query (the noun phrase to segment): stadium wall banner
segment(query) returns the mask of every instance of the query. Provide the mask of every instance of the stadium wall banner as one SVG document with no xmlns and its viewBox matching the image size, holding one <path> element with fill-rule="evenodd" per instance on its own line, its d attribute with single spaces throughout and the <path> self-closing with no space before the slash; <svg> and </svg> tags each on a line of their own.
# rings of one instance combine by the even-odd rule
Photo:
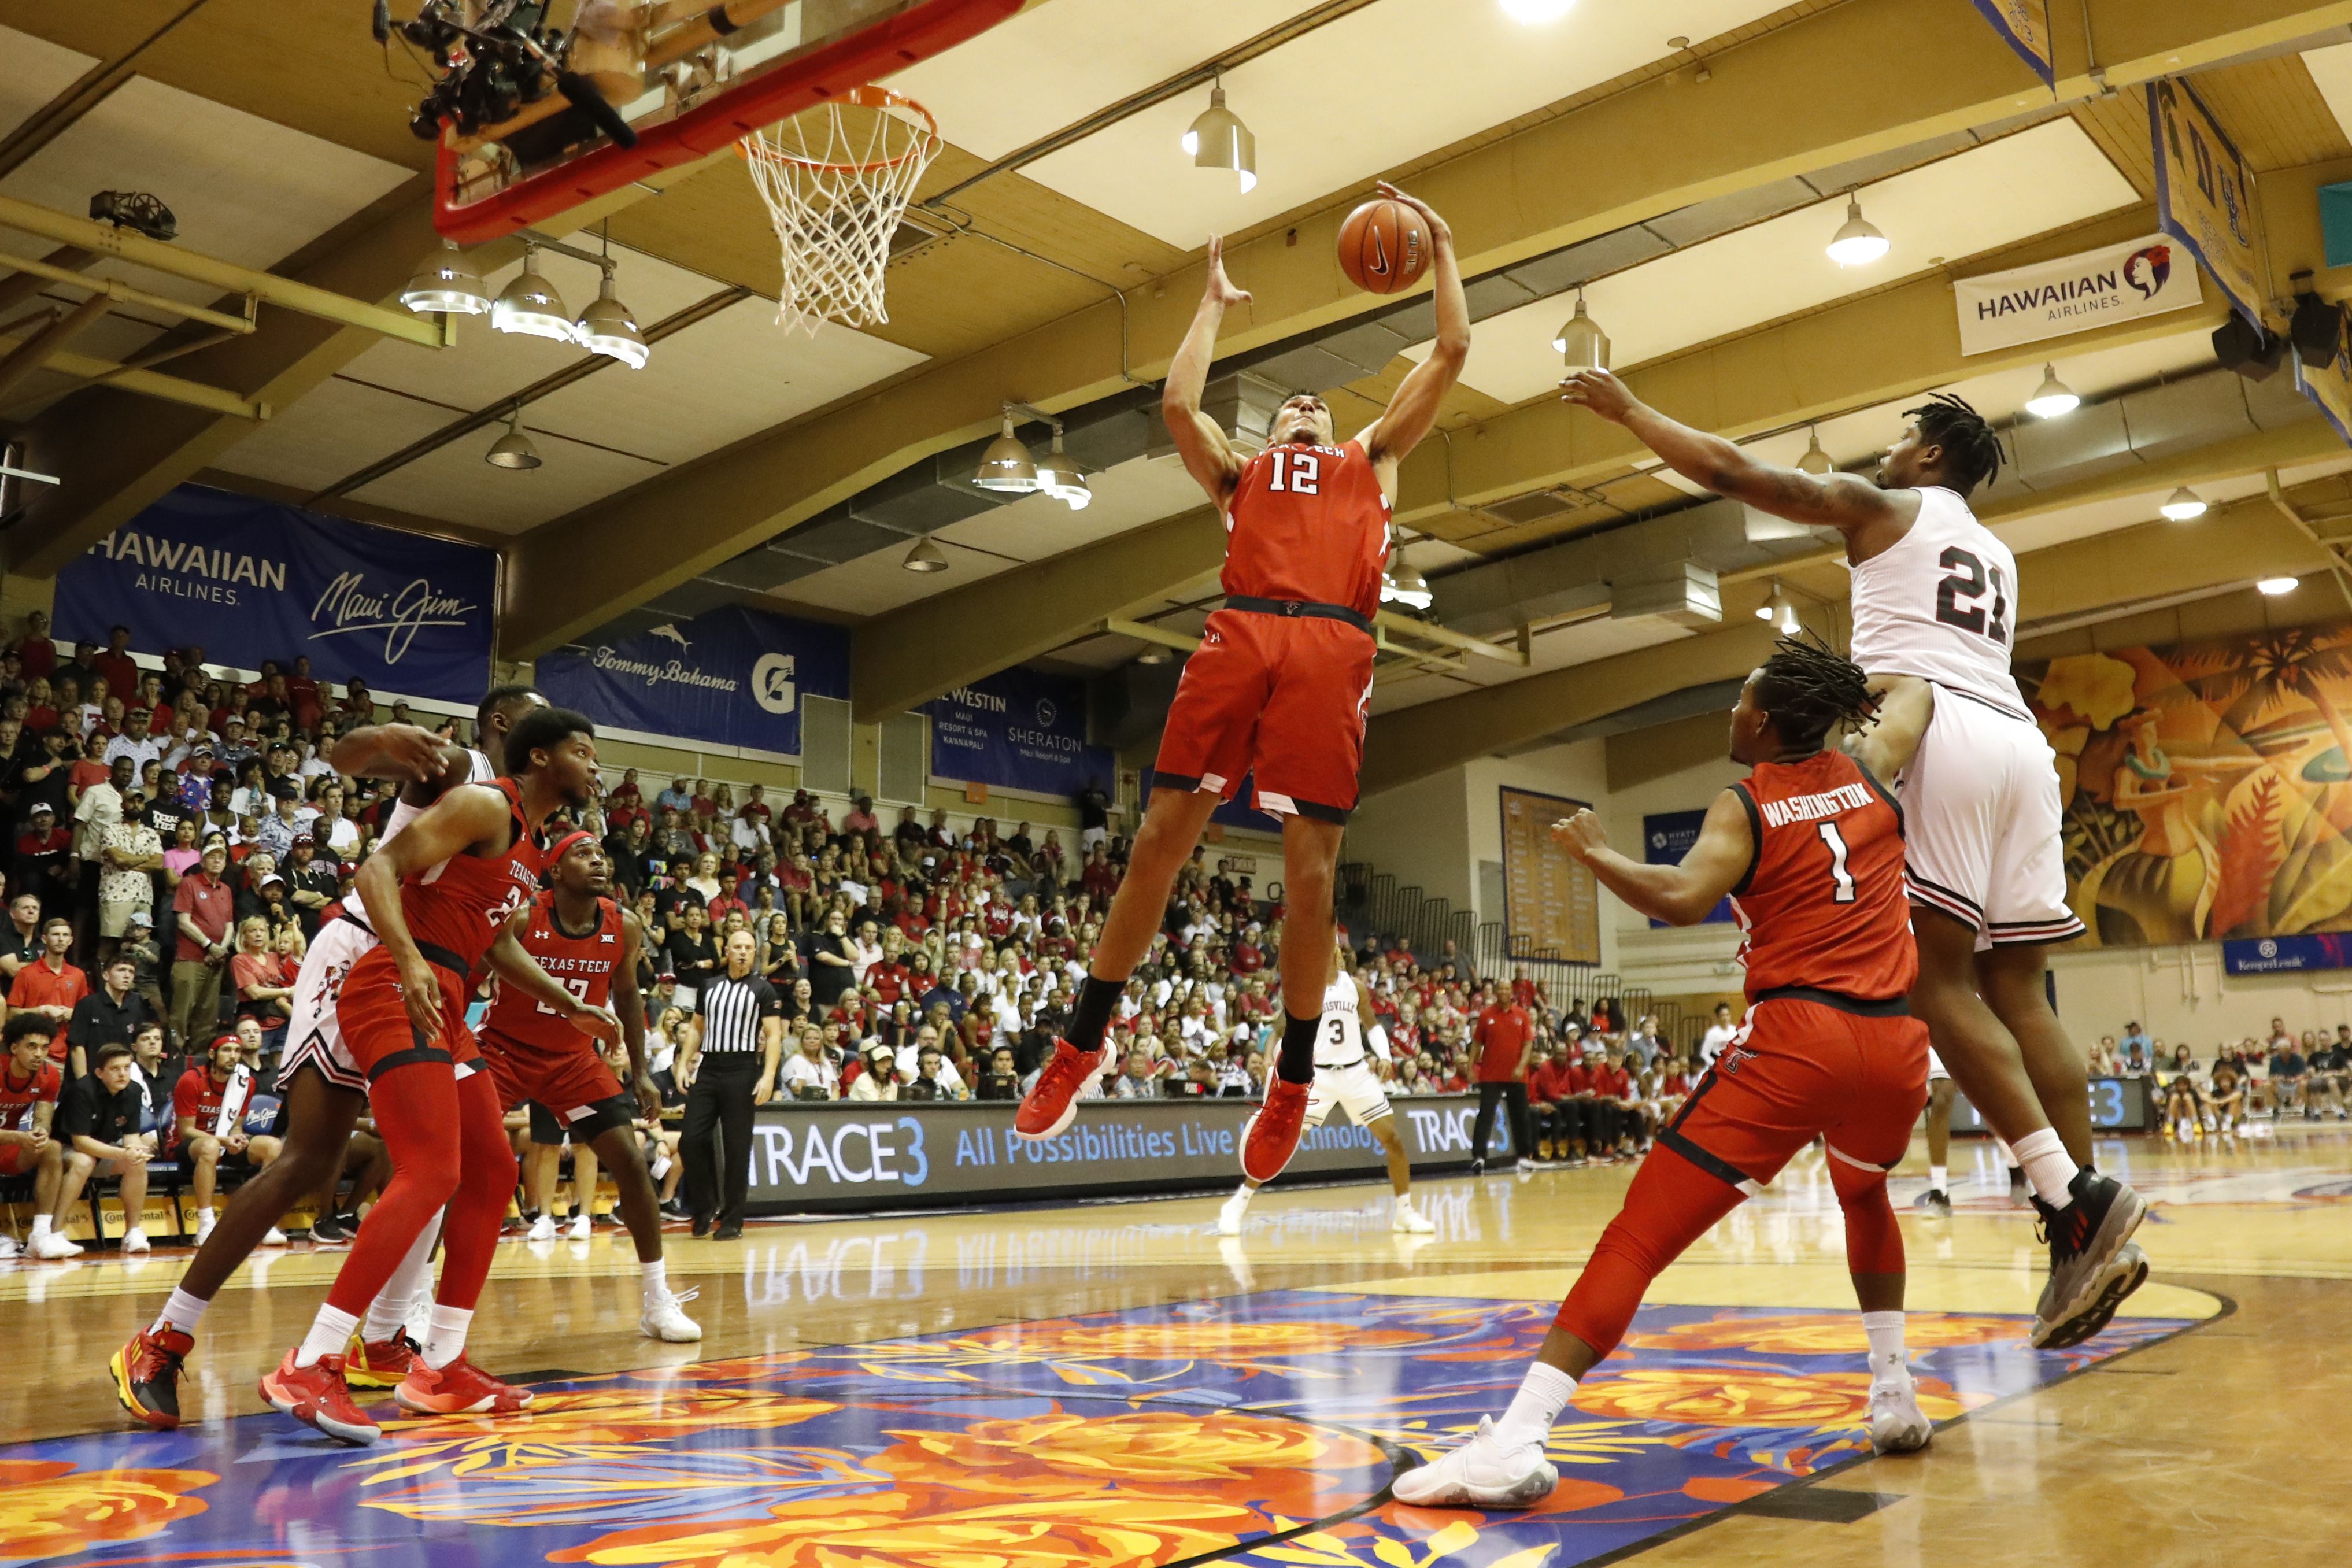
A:
<svg viewBox="0 0 2352 1568">
<path fill-rule="evenodd" d="M 104 643 L 112 624 L 131 625 L 140 649 L 202 646 L 206 662 L 247 669 L 307 656 L 315 678 L 342 683 L 356 677 L 383 693 L 475 704 L 487 686 L 495 636 L 499 558 L 493 550 L 323 516 L 208 487 L 183 484 L 98 542 L 58 574 L 53 620 L 57 640 Z"/>
<path fill-rule="evenodd" d="M 536 683 L 551 702 L 577 710 L 601 724 L 667 738 L 685 739 L 789 757 L 800 755 L 802 695 L 846 698 L 849 692 L 849 638 L 843 629 L 730 605 L 611 643 L 551 651 L 536 662 Z"/>
<path fill-rule="evenodd" d="M 2240 153 L 2187 80 L 2159 77 L 2147 88 L 2160 229 L 2179 240 L 2213 277 L 2234 309 L 2254 325 L 2263 326 L 2263 283 L 2255 247 L 2254 186 Z"/>
<path fill-rule="evenodd" d="M 1643 816 L 1644 860 L 1649 864 L 1679 865 L 1696 845 L 1704 825 L 1707 811 L 1703 809 Z M 1728 897 L 1719 900 L 1699 923 L 1728 923 L 1736 921 Z M 1670 922 L 1651 919 L 1651 929 L 1665 928 Z"/>
<path fill-rule="evenodd" d="M 2338 342 L 2336 355 L 2323 364 L 2307 362 L 2299 347 L 2293 349 L 2296 388 L 2319 409 L 2341 439 L 2352 444 L 2352 345 L 2345 342 L 2346 329 L 2352 329 L 2352 320 L 2339 304 Z"/>
<path fill-rule="evenodd" d="M 1954 287 L 1962 353 L 1972 355 L 2195 306 L 2202 302 L 2200 271 L 2165 235 L 2160 234 L 2022 268 L 1955 280 Z"/>
<path fill-rule="evenodd" d="M 2070 905 L 2089 929 L 2081 946 L 2121 946 L 2273 940 L 2284 953 L 2307 936 L 2333 942 L 2352 925 L 2352 620 L 2336 621 L 2170 646 L 2123 647 L 2017 665 L 2017 679 L 2054 752 L 2063 810 L 2062 830 Z"/>
<path fill-rule="evenodd" d="M 2333 931 L 2225 941 L 2222 944 L 2224 970 L 2227 974 L 2257 974 L 2352 968 L 2352 933 Z"/>
<path fill-rule="evenodd" d="M 2054 71 L 2047 0 L 1974 0 L 1976 7 L 2010 47 L 2033 70 L 2045 86 L 2054 89 Z"/>
<path fill-rule="evenodd" d="M 930 771 L 933 777 L 1058 797 L 1075 796 L 1094 778 L 1109 794 L 1117 780 L 1116 760 L 1110 750 L 1087 744 L 1087 696 L 1085 681 L 1015 667 L 955 689 L 924 706 L 930 721 Z"/>
<path fill-rule="evenodd" d="M 1014 1102 L 777 1102 L 756 1110 L 751 1141 L 748 1212 L 756 1215 L 833 1209 L 867 1209 L 1182 1189 L 1223 1189 L 1236 1184 L 1242 1131 L 1259 1105 L 1254 1099 L 1083 1100 L 1071 1128 L 1058 1137 L 1031 1143 L 1013 1136 Z M 1478 1100 L 1474 1096 L 1407 1097 L 1394 1100 L 1395 1121 L 1416 1171 L 1466 1167 Z M 1385 1171 L 1383 1153 L 1370 1133 L 1339 1110 L 1322 1128 L 1305 1132 L 1284 1179 L 1372 1177 Z M 1497 1114 L 1488 1152 L 1490 1160 L 1512 1159 L 1507 1116 Z"/>
</svg>

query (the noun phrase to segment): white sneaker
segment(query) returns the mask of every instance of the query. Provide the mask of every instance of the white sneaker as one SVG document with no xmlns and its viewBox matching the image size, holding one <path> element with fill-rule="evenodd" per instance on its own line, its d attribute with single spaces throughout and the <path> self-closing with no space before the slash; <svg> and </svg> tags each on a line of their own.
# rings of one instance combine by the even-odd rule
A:
<svg viewBox="0 0 2352 1568">
<path fill-rule="evenodd" d="M 142 1228 L 131 1227 L 125 1232 L 121 1243 L 121 1249 L 123 1254 L 130 1255 L 149 1253 L 152 1249 L 149 1239 Z"/>
<path fill-rule="evenodd" d="M 276 1226 L 272 1226 L 266 1233 L 259 1245 L 266 1247 L 283 1247 L 289 1246 L 289 1239 L 284 1232 Z"/>
<path fill-rule="evenodd" d="M 40 1260 L 63 1260 L 79 1256 L 83 1248 L 52 1229 L 32 1239 L 27 1247 L 30 1256 Z"/>
<path fill-rule="evenodd" d="M 1874 1383 L 1869 1402 L 1869 1430 L 1874 1450 L 1881 1454 L 1914 1452 L 1929 1445 L 1934 1428 L 1916 1403 L 1914 1381 L 1906 1368 L 1899 1383 Z"/>
<path fill-rule="evenodd" d="M 13 1235 L 0 1234 L 0 1261 L 16 1259 L 22 1250 L 22 1247 Z"/>
<path fill-rule="evenodd" d="M 569 1240 L 584 1241 L 592 1239 L 593 1232 L 593 1218 L 586 1210 L 578 1211 L 563 1233 Z"/>
<path fill-rule="evenodd" d="M 1243 1233 L 1244 1217 L 1251 1194 L 1246 1188 L 1234 1193 L 1220 1209 L 1216 1222 L 1216 1234 L 1225 1237 L 1238 1237 Z"/>
<path fill-rule="evenodd" d="M 216 1226 L 216 1215 L 206 1214 L 199 1216 L 194 1241 L 196 1246 L 202 1247 L 208 1239 Z"/>
<path fill-rule="evenodd" d="M 1523 1509 L 1548 1499 L 1558 1484 L 1558 1472 L 1536 1443 L 1507 1449 L 1496 1441 L 1491 1417 L 1482 1417 L 1475 1433 L 1467 1442 L 1441 1455 L 1436 1460 L 1397 1476 L 1392 1491 L 1397 1500 L 1417 1506 L 1455 1506 L 1486 1509 Z"/>
<path fill-rule="evenodd" d="M 681 1304 L 695 1298 L 699 1291 L 690 1289 L 681 1295 L 664 1290 L 657 1296 L 647 1300 L 641 1315 L 640 1332 L 646 1337 L 673 1342 L 692 1342 L 702 1339 L 702 1328 L 681 1312 Z"/>
<path fill-rule="evenodd" d="M 1393 1204 L 1391 1231 L 1399 1233 L 1428 1235 L 1434 1233 L 1436 1228 L 1431 1220 L 1418 1212 L 1407 1198 L 1398 1198 Z"/>
<path fill-rule="evenodd" d="M 532 1224 L 525 1237 L 528 1242 L 551 1241 L 556 1237 L 558 1228 L 551 1215 L 542 1213 Z"/>
</svg>

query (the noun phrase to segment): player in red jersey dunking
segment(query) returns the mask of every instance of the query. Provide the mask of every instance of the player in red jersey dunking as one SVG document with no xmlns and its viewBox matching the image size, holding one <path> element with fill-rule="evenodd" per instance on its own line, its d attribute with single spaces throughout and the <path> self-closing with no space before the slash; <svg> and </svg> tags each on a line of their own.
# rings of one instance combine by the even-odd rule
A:
<svg viewBox="0 0 2352 1568">
<path fill-rule="evenodd" d="M 1066 1128 L 1084 1082 L 1101 1068 L 1104 1033 L 1125 982 L 1146 953 L 1177 875 L 1217 805 L 1254 773 L 1255 806 L 1284 817 L 1286 907 L 1279 968 L 1286 1018 L 1276 1070 L 1243 1142 L 1242 1169 L 1251 1182 L 1273 1180 L 1295 1151 L 1314 1072 L 1314 1047 L 1333 958 L 1333 878 L 1343 828 L 1354 805 L 1374 654 L 1371 628 L 1390 546 L 1389 519 L 1401 461 L 1428 432 L 1469 351 L 1470 325 L 1450 230 L 1427 205 L 1383 184 L 1381 193 L 1420 213 L 1433 241 L 1436 342 L 1431 355 L 1406 375 L 1381 417 L 1344 445 L 1336 443 L 1331 410 L 1311 392 L 1292 395 L 1276 413 L 1265 448 L 1245 460 L 1200 406 L 1223 311 L 1252 298 L 1226 279 L 1219 239 L 1209 241 L 1206 293 L 1169 372 L 1161 410 L 1184 465 L 1226 517 L 1225 605 L 1210 617 L 1200 647 L 1188 661 L 1167 721 L 1144 820 L 1074 1008 L 1072 1026 L 1019 1110 L 1015 1129 L 1024 1138 L 1051 1138 Z"/>
<path fill-rule="evenodd" d="M 1589 810 L 1554 826 L 1554 837 L 1634 910 L 1675 924 L 1694 924 L 1729 894 L 1744 930 L 1748 1017 L 1655 1142 L 1502 1421 L 1483 1420 L 1470 1441 L 1396 1479 L 1394 1496 L 1412 1505 L 1523 1509 L 1549 1496 L 1559 1478 L 1544 1449 L 1551 1426 L 1582 1375 L 1617 1346 L 1653 1278 L 1819 1134 L 1845 1220 L 1848 1260 L 1869 1343 L 1871 1439 L 1882 1453 L 1923 1447 L 1933 1432 L 1917 1405 L 1903 1345 L 1905 1256 L 1885 1176 L 1904 1156 L 1925 1092 L 1928 1031 L 1908 1014 L 1906 996 L 1918 970 L 1906 893 L 1901 811 L 1871 768 L 1885 758 L 1875 735 L 1864 731 L 1853 755 L 1823 745 L 1834 723 L 1864 721 L 1875 706 L 1861 668 L 1819 646 L 1786 640 L 1745 685 L 1731 718 L 1731 757 L 1754 770 L 1713 803 L 1697 842 L 1680 866 L 1643 865 L 1608 849 L 1598 819 Z"/>
<path fill-rule="evenodd" d="M 636 1110 L 658 1122 L 661 1096 L 646 1067 L 644 1007 L 636 979 L 644 931 L 635 915 L 610 899 L 610 865 L 593 833 L 574 830 L 549 849 L 552 886 L 511 917 L 508 930 L 525 953 L 580 1006 L 616 1012 L 633 1069 L 634 1101 L 572 1020 L 530 989 L 501 979 L 478 1042 L 506 1111 L 531 1102 L 534 1142 L 551 1154 L 568 1132 L 581 1169 L 589 1170 L 587 1152 L 616 1179 L 619 1210 L 635 1245 L 642 1278 L 641 1333 L 670 1342 L 698 1341 L 701 1328 L 685 1316 L 667 1284 L 657 1195 L 632 1128 Z M 576 1207 L 584 1215 L 593 1189 L 593 1175 L 586 1175 Z"/>
<path fill-rule="evenodd" d="M 444 1264 L 423 1354 L 394 1392 L 404 1408 L 436 1413 L 519 1410 L 530 1397 L 481 1373 L 464 1358 L 464 1341 L 491 1260 L 517 1171 L 495 1085 L 480 1070 L 479 1051 L 463 1019 L 472 975 L 514 914 L 538 893 L 541 861 L 538 828 L 559 805 L 584 810 L 597 777 L 593 723 L 569 710 L 534 709 L 517 721 L 507 741 L 508 778 L 452 789 L 361 866 L 354 886 L 379 943 L 355 961 L 341 989 L 336 1010 L 346 1051 L 367 1079 L 375 1124 L 394 1163 L 394 1173 L 363 1226 L 308 1335 L 260 1384 L 266 1401 L 343 1442 L 370 1443 L 382 1432 L 352 1402 L 342 1374 L 343 1353 L 361 1315 L 435 1215 L 444 1209 Z M 548 980 L 541 997 L 602 1040 L 619 1038 L 619 1023 Z"/>
</svg>

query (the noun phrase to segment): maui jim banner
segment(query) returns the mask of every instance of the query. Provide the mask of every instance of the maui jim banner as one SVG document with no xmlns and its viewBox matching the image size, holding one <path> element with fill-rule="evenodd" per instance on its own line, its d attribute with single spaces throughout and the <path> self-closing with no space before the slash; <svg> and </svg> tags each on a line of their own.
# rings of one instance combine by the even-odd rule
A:
<svg viewBox="0 0 2352 1568">
<path fill-rule="evenodd" d="M 2020 268 L 1957 280 L 1954 284 L 1962 353 L 1973 355 L 2201 304 L 2200 271 L 2174 241 L 2158 235 Z"/>
<path fill-rule="evenodd" d="M 2238 152 L 2187 81 L 2162 77 L 2147 88 L 2160 229 L 2179 239 L 2216 279 L 2233 307 L 2252 323 L 2262 326 L 2263 282 L 2255 249 L 2252 182 Z"/>
<path fill-rule="evenodd" d="M 1975 0 L 1976 7 L 2018 56 L 2040 77 L 2045 86 L 2054 88 L 2054 72 L 2047 0 Z"/>
<path fill-rule="evenodd" d="M 930 773 L 934 777 L 1055 796 L 1072 796 L 1085 789 L 1090 778 L 1108 787 L 1116 775 L 1113 752 L 1087 743 L 1087 689 L 1083 681 L 1014 667 L 954 689 L 924 707 L 931 721 Z"/>
<path fill-rule="evenodd" d="M 495 626 L 499 556 L 491 550 L 314 514 L 210 488 L 183 485 L 98 542 L 58 574 L 54 633 L 59 640 L 105 642 L 110 625 L 130 624 L 142 648 L 202 647 L 207 662 L 250 669 L 306 656 L 316 678 L 341 682 L 358 678 L 383 692 L 474 704 L 487 689 Z"/>
<path fill-rule="evenodd" d="M 739 606 L 725 606 L 612 643 L 551 652 L 536 663 L 537 686 L 551 700 L 619 729 L 797 757 L 801 744 L 801 696 L 848 697 L 849 638 L 841 629 Z"/>
</svg>

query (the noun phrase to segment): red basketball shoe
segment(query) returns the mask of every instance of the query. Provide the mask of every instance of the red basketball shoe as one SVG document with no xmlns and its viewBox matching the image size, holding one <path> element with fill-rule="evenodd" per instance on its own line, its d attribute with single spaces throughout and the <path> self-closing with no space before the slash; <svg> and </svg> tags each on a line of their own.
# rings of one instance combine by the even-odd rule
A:
<svg viewBox="0 0 2352 1568">
<path fill-rule="evenodd" d="M 1311 1086 L 1288 1082 L 1276 1077 L 1268 1083 L 1262 1108 L 1244 1127 L 1241 1164 L 1245 1177 L 1262 1184 L 1277 1177 L 1296 1151 Z"/>
<path fill-rule="evenodd" d="M 373 1445 L 382 1435 L 381 1429 L 355 1405 L 342 1374 L 343 1357 L 326 1355 L 309 1367 L 297 1366 L 297 1351 L 289 1351 L 278 1367 L 260 1379 L 259 1394 L 272 1406 L 340 1441 L 355 1446 Z"/>
<path fill-rule="evenodd" d="M 180 1330 L 144 1330 L 114 1353 L 110 1367 L 120 1403 L 133 1417 L 153 1429 L 176 1429 L 181 1420 L 177 1396 L 184 1359 L 193 1347 L 193 1337 Z"/>
<path fill-rule="evenodd" d="M 420 1362 L 420 1349 L 405 1332 L 397 1330 L 388 1341 L 367 1342 L 356 1332 L 352 1335 L 345 1356 L 344 1377 L 348 1385 L 378 1388 L 395 1388 Z"/>
<path fill-rule="evenodd" d="M 1053 1138 L 1066 1130 L 1075 1116 L 1077 1099 L 1087 1080 L 1099 1072 L 1107 1051 L 1099 1047 L 1091 1053 L 1080 1052 L 1068 1042 L 1056 1037 L 1054 1054 L 1017 1110 L 1015 1124 L 1016 1136 L 1033 1141 Z"/>
<path fill-rule="evenodd" d="M 436 1414 L 478 1413 L 505 1414 L 524 1410 L 533 1397 L 530 1391 L 506 1384 L 478 1369 L 463 1354 L 436 1371 L 419 1359 L 394 1392 L 394 1400 L 404 1408 L 419 1413 Z"/>
</svg>

